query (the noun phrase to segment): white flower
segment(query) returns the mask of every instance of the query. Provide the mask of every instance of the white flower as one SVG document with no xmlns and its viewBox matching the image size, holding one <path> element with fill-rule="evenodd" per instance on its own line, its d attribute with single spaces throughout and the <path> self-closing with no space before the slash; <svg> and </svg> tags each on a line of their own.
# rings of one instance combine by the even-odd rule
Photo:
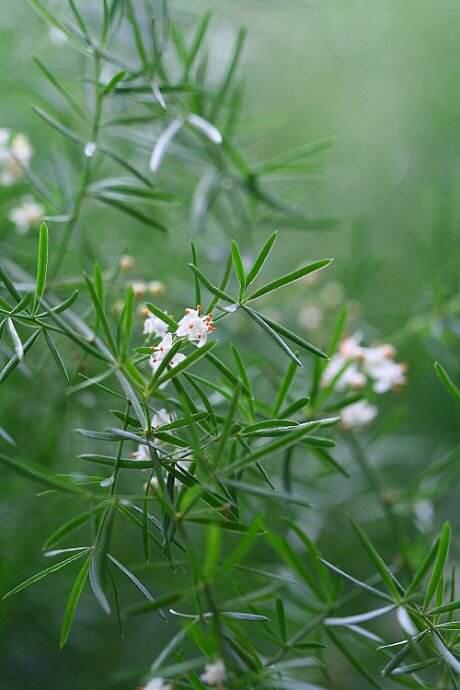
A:
<svg viewBox="0 0 460 690">
<path fill-rule="evenodd" d="M 226 669 L 223 661 L 220 659 L 216 661 L 205 666 L 205 671 L 200 677 L 203 682 L 211 686 L 216 686 L 221 684 L 225 680 L 226 676 Z"/>
<path fill-rule="evenodd" d="M 301 310 L 298 317 L 298 324 L 308 329 L 317 329 L 321 322 L 322 316 L 321 310 L 317 307 L 313 305 L 308 305 Z"/>
<path fill-rule="evenodd" d="M 154 352 L 150 358 L 150 364 L 154 373 L 156 371 L 165 357 L 167 355 L 173 344 L 173 338 L 171 333 L 166 333 L 157 347 L 154 348 Z M 182 353 L 176 353 L 173 357 L 170 363 L 170 367 L 175 367 L 186 358 Z"/>
<path fill-rule="evenodd" d="M 415 519 L 415 523 L 420 532 L 428 532 L 433 527 L 434 511 L 433 503 L 427 499 L 419 499 L 414 504 L 413 508 Z"/>
<path fill-rule="evenodd" d="M 375 418 L 378 411 L 376 407 L 364 400 L 362 400 L 342 408 L 341 415 L 340 415 L 342 424 L 345 429 L 359 428 L 370 424 Z"/>
<path fill-rule="evenodd" d="M 133 269 L 135 265 L 135 261 L 133 257 L 131 255 L 125 254 L 120 257 L 119 262 L 119 266 L 122 271 L 127 272 Z"/>
<path fill-rule="evenodd" d="M 156 316 L 151 313 L 144 322 L 143 333 L 145 335 L 153 335 L 157 337 L 163 337 L 168 331 L 168 327 L 166 323 Z"/>
<path fill-rule="evenodd" d="M 366 376 L 359 370 L 357 366 L 348 359 L 339 354 L 337 354 L 332 357 L 323 374 L 322 383 L 323 386 L 329 385 L 336 378 L 335 390 L 342 391 L 350 387 L 354 389 L 359 389 L 364 387 L 366 383 Z"/>
<path fill-rule="evenodd" d="M 32 149 L 28 138 L 22 134 L 18 134 L 12 137 L 9 129 L 0 129 L 0 185 L 8 186 L 11 185 L 23 176 L 23 169 L 29 164 L 32 154 Z"/>
<path fill-rule="evenodd" d="M 137 451 L 134 452 L 130 455 L 136 460 L 144 461 L 151 460 L 148 446 L 144 444 L 138 444 L 138 446 Z"/>
<path fill-rule="evenodd" d="M 360 333 L 356 333 L 343 340 L 340 346 L 339 351 L 343 358 L 347 359 L 358 360 L 363 357 L 363 352 L 364 348 L 360 344 L 362 339 L 362 335 Z"/>
<path fill-rule="evenodd" d="M 320 296 L 324 303 L 328 306 L 333 307 L 343 302 L 344 298 L 344 293 L 342 285 L 338 281 L 333 281 L 328 283 L 323 287 L 321 291 Z"/>
<path fill-rule="evenodd" d="M 172 685 L 161 678 L 154 678 L 149 681 L 146 686 L 145 686 L 140 690 L 173 690 Z"/>
<path fill-rule="evenodd" d="M 21 163 L 25 165 L 29 163 L 33 152 L 30 142 L 27 136 L 23 134 L 17 134 L 12 138 L 10 149 L 14 157 Z"/>
<path fill-rule="evenodd" d="M 154 430 L 170 423 L 175 420 L 174 419 L 173 415 L 168 412 L 165 408 L 161 408 L 161 409 L 155 412 L 152 417 L 151 425 Z"/>
<path fill-rule="evenodd" d="M 153 414 L 151 422 L 151 428 L 156 429 L 173 421 L 174 418 L 166 409 L 162 408 Z M 152 458 L 150 456 L 149 447 L 145 444 L 138 444 L 137 450 L 132 453 L 130 456 L 136 460 L 144 461 L 148 461 Z M 151 443 L 159 450 L 162 445 L 162 441 L 155 439 Z"/>
<path fill-rule="evenodd" d="M 88 158 L 92 158 L 96 152 L 97 148 L 97 146 L 95 142 L 90 141 L 85 144 L 84 149 L 84 155 Z"/>
<path fill-rule="evenodd" d="M 377 364 L 375 364 L 370 367 L 365 365 L 365 367 L 370 376 L 374 379 L 374 383 L 373 388 L 376 393 L 382 394 L 405 384 L 406 380 L 405 372 L 407 367 L 403 364 L 392 361 L 394 360 L 386 359 Z"/>
<path fill-rule="evenodd" d="M 349 388 L 358 389 L 364 387 L 369 380 L 375 393 L 383 394 L 406 383 L 406 365 L 394 361 L 395 351 L 392 345 L 386 344 L 370 347 L 361 346 L 361 335 L 356 333 L 342 341 L 338 351 L 331 359 L 323 374 L 322 385 L 328 385 L 336 378 L 335 388 L 339 391 Z"/>
<path fill-rule="evenodd" d="M 23 234 L 27 232 L 30 228 L 39 224 L 45 212 L 45 210 L 43 206 L 35 201 L 32 197 L 28 196 L 22 199 L 21 205 L 11 210 L 9 214 L 9 219 L 15 224 L 17 231 Z"/>
<path fill-rule="evenodd" d="M 187 337 L 190 341 L 194 343 L 199 347 L 204 346 L 207 340 L 208 333 L 214 330 L 214 326 L 212 322 L 212 318 L 211 314 L 200 316 L 199 312 L 201 308 L 197 307 L 197 309 L 185 308 L 185 315 L 179 322 L 178 328 L 175 334 L 180 337 Z"/>
<path fill-rule="evenodd" d="M 148 283 L 148 292 L 152 295 L 156 297 L 162 296 L 166 293 L 166 288 L 164 283 L 158 280 L 153 280 Z"/>
<path fill-rule="evenodd" d="M 131 287 L 133 291 L 135 299 L 136 298 L 140 298 L 144 297 L 147 289 L 147 285 L 142 281 L 132 281 L 131 283 Z"/>
</svg>

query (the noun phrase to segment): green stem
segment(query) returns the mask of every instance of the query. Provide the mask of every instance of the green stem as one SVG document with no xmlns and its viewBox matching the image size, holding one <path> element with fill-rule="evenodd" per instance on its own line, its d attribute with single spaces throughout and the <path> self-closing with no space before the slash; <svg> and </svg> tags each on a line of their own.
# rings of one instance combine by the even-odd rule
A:
<svg viewBox="0 0 460 690">
<path fill-rule="evenodd" d="M 363 473 L 371 489 L 376 495 L 387 518 L 392 530 L 395 542 L 398 546 L 399 551 L 401 551 L 401 532 L 399 524 L 391 503 L 388 497 L 386 488 L 377 470 L 369 463 L 368 459 L 356 437 L 353 433 L 348 432 L 346 436 L 356 461 Z"/>
<path fill-rule="evenodd" d="M 88 156 L 85 154 L 84 164 L 80 183 L 70 217 L 64 229 L 59 248 L 52 268 L 50 272 L 50 280 L 55 280 L 61 268 L 71 239 L 80 219 L 82 208 L 87 195 L 87 191 L 91 178 L 94 156 Z M 94 110 L 91 127 L 90 142 L 97 147 L 97 143 L 100 127 L 104 95 L 101 89 L 100 78 L 101 62 L 99 49 L 94 47 L 94 65 L 95 99 Z"/>
</svg>

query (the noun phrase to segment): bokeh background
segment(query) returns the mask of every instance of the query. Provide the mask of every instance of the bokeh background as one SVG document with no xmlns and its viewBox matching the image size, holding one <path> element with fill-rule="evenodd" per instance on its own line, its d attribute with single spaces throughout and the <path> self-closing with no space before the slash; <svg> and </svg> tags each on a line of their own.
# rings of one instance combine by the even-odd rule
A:
<svg viewBox="0 0 460 690">
<path fill-rule="evenodd" d="M 238 131 L 238 143 L 250 161 L 259 161 L 327 135 L 336 138 L 332 147 L 317 156 L 308 177 L 285 176 L 270 183 L 285 199 L 308 210 L 312 216 L 337 218 L 335 229 L 313 230 L 282 228 L 272 274 L 309 259 L 332 255 L 335 261 L 316 284 L 302 284 L 269 305 L 274 312 L 325 346 L 341 305 L 349 304 L 350 326 L 363 330 L 369 339 L 393 343 L 410 370 L 408 387 L 383 403 L 379 423 L 392 425 L 392 435 L 370 440 L 371 456 L 393 492 L 414 488 L 424 469 L 458 444 L 460 415 L 435 376 L 432 362 L 438 358 L 456 377 L 460 347 L 460 234 L 459 230 L 460 110 L 458 39 L 460 35 L 460 5 L 453 0 L 379 0 L 284 0 L 235 0 L 213 3 L 184 0 L 170 3 L 187 30 L 203 10 L 213 8 L 210 72 L 220 75 L 240 25 L 249 29 L 242 67 L 245 103 Z M 118 679 L 121 671 L 144 668 L 169 632 L 145 622 L 128 623 L 125 639 L 121 641 L 114 622 L 97 613 L 89 592 L 85 595 L 71 642 L 61 654 L 56 641 L 71 575 L 59 575 L 0 605 L 0 688 L 66 690 L 134 687 L 131 680 Z M 51 65 L 72 91 L 81 95 L 81 60 L 68 45 L 53 44 L 47 27 L 24 0 L 1 4 L 0 43 L 0 125 L 27 133 L 34 146 L 33 168 L 38 175 L 67 175 L 66 184 L 73 185 L 72 173 L 58 162 L 73 149 L 32 112 L 31 104 L 43 105 L 56 98 L 32 61 L 34 55 Z M 0 391 L 1 425 L 15 437 L 22 455 L 54 467 L 70 463 L 83 446 L 71 431 L 74 426 L 93 426 L 99 412 L 90 393 L 70 402 L 49 360 L 44 357 L 34 367 L 15 374 L 14 384 Z M 96 258 L 109 269 L 125 251 L 135 258 L 132 279 L 164 281 L 168 298 L 183 304 L 188 288 L 189 237 L 187 208 L 179 208 L 174 216 L 174 231 L 165 238 L 109 209 L 93 206 L 86 211 L 81 238 L 74 241 L 66 259 L 66 275 L 74 275 Z M 2 473 L 0 519 L 0 588 L 2 592 L 44 566 L 39 546 L 56 526 L 53 504 L 31 492 L 25 481 Z M 322 506 L 321 518 L 311 515 L 310 532 L 321 535 L 321 546 L 332 561 L 345 563 L 355 545 L 340 516 L 352 507 L 385 552 L 390 536 L 378 508 L 361 487 L 362 478 L 356 469 L 350 481 L 305 477 L 306 488 Z M 0 253 L 31 271 L 35 262 L 36 238 L 18 235 L 7 219 L 12 197 L 0 188 Z M 443 485 L 426 491 L 434 509 L 433 530 L 448 516 L 457 532 L 457 490 L 454 471 Z M 210 227 L 196 241 L 216 272 L 228 238 L 222 229 Z M 271 228 L 260 223 L 249 230 L 240 225 L 229 230 L 248 250 L 262 242 Z M 364 687 L 337 658 L 333 670 L 352 689 Z M 313 329 L 305 314 L 306 306 L 320 309 L 321 321 Z M 347 442 L 339 446 L 337 457 L 347 458 Z M 129 554 L 129 532 L 119 549 Z M 64 2 L 48 3 L 58 11 L 65 11 Z M 190 194 L 197 180 L 187 180 L 184 185 Z M 251 347 L 251 331 L 240 334 Z M 368 569 L 363 558 L 356 571 Z M 127 155 L 137 155 L 126 141 Z M 161 571 L 147 574 L 161 580 Z"/>
</svg>

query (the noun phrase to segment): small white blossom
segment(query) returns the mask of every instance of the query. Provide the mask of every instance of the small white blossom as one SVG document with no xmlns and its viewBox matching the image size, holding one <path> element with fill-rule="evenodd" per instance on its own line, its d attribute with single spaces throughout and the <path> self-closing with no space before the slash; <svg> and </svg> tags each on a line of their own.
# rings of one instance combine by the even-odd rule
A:
<svg viewBox="0 0 460 690">
<path fill-rule="evenodd" d="M 151 425 L 153 429 L 157 429 L 174 421 L 174 416 L 168 412 L 165 408 L 161 408 L 154 413 L 152 417 Z"/>
<path fill-rule="evenodd" d="M 124 272 L 127 272 L 133 269 L 135 265 L 135 261 L 133 257 L 131 255 L 125 254 L 120 257 L 119 264 L 120 269 Z"/>
<path fill-rule="evenodd" d="M 359 333 L 356 333 L 344 339 L 340 345 L 339 352 L 344 359 L 361 360 L 363 356 L 364 347 L 360 344 L 363 336 Z"/>
<path fill-rule="evenodd" d="M 29 164 L 32 154 L 32 149 L 28 138 L 22 134 L 17 134 L 12 137 L 9 129 L 0 129 L 0 185 L 9 186 L 13 184 L 24 175 L 24 168 Z"/>
<path fill-rule="evenodd" d="M 134 297 L 139 299 L 145 296 L 147 288 L 147 285 L 142 281 L 132 281 L 131 283 L 131 287 L 133 291 L 134 295 Z"/>
<path fill-rule="evenodd" d="M 144 320 L 143 335 L 153 335 L 156 337 L 163 337 L 168 331 L 168 327 L 166 323 L 155 315 L 151 314 Z"/>
<path fill-rule="evenodd" d="M 335 388 L 340 392 L 348 388 L 357 389 L 363 388 L 366 383 L 366 377 L 358 368 L 354 363 L 349 363 L 352 361 L 339 354 L 337 354 L 332 357 L 323 374 L 322 383 L 323 386 L 329 385 L 336 378 Z"/>
<path fill-rule="evenodd" d="M 375 364 L 370 367 L 367 365 L 364 366 L 365 369 L 374 380 L 373 388 L 376 393 L 382 394 L 405 384 L 406 382 L 406 375 L 405 377 L 406 368 L 404 364 L 394 362 L 393 360 L 386 359 L 378 364 Z"/>
<path fill-rule="evenodd" d="M 92 158 L 96 152 L 97 148 L 97 146 L 95 142 L 90 141 L 85 144 L 84 149 L 84 155 L 88 158 Z"/>
<path fill-rule="evenodd" d="M 171 333 L 166 333 L 157 347 L 154 348 L 154 351 L 150 358 L 150 365 L 155 373 L 163 360 L 170 350 L 173 344 L 173 338 Z M 176 366 L 186 358 L 182 353 L 176 353 L 170 363 L 171 368 Z"/>
<path fill-rule="evenodd" d="M 152 679 L 142 688 L 139 690 L 173 690 L 172 685 L 160 677 Z"/>
<path fill-rule="evenodd" d="M 163 296 L 166 292 L 166 288 L 164 283 L 158 280 L 153 280 L 148 283 L 148 291 L 152 296 L 159 297 Z"/>
<path fill-rule="evenodd" d="M 18 232 L 22 234 L 26 233 L 30 228 L 38 226 L 45 212 L 44 207 L 33 199 L 33 197 L 28 196 L 23 198 L 20 205 L 10 211 L 9 216 L 10 221 L 15 225 Z"/>
<path fill-rule="evenodd" d="M 366 347 L 361 344 L 361 334 L 355 334 L 343 340 L 338 351 L 331 359 L 323 374 L 322 385 L 328 385 L 337 377 L 335 386 L 337 390 L 344 390 L 348 388 L 358 389 L 364 387 L 368 381 L 376 394 L 383 394 L 406 383 L 406 364 L 394 362 L 395 350 L 392 345 L 388 344 Z"/>
<path fill-rule="evenodd" d="M 223 661 L 220 659 L 212 663 L 206 664 L 204 673 L 200 677 L 202 681 L 208 685 L 213 686 L 217 686 L 223 683 L 226 677 L 226 669 Z"/>
<path fill-rule="evenodd" d="M 166 409 L 162 408 L 152 415 L 151 424 L 151 429 L 157 429 L 172 422 L 174 418 Z M 150 456 L 149 447 L 145 444 L 138 444 L 137 450 L 132 453 L 131 457 L 136 460 L 144 461 L 148 461 L 152 458 Z M 151 443 L 159 450 L 162 445 L 162 441 L 155 439 Z"/>
<path fill-rule="evenodd" d="M 419 499 L 414 504 L 413 508 L 415 519 L 415 523 L 420 532 L 428 532 L 433 527 L 434 515 L 434 510 L 433 503 L 427 499 Z"/>
<path fill-rule="evenodd" d="M 320 296 L 322 300 L 327 306 L 334 307 L 343 302 L 344 298 L 344 291 L 342 285 L 337 281 L 333 281 L 326 284 L 322 289 L 320 293 Z"/>
<path fill-rule="evenodd" d="M 188 339 L 199 347 L 204 346 L 207 340 L 208 333 L 213 331 L 214 327 L 211 314 L 200 316 L 200 309 L 198 306 L 197 309 L 185 308 L 185 316 L 180 319 L 176 335 L 180 337 L 187 337 Z"/>
<path fill-rule="evenodd" d="M 317 307 L 313 305 L 308 305 L 303 308 L 300 312 L 297 319 L 299 324 L 300 325 L 308 329 L 314 329 L 318 328 L 320 324 L 322 319 L 322 315 L 321 310 Z"/>
<path fill-rule="evenodd" d="M 340 415 L 342 424 L 345 429 L 359 428 L 368 425 L 375 419 L 378 411 L 376 407 L 364 400 L 362 400 L 343 408 Z"/>
<path fill-rule="evenodd" d="M 144 444 L 138 444 L 138 446 L 137 451 L 133 452 L 131 455 L 135 460 L 142 461 L 146 461 L 151 459 L 148 446 Z"/>
</svg>

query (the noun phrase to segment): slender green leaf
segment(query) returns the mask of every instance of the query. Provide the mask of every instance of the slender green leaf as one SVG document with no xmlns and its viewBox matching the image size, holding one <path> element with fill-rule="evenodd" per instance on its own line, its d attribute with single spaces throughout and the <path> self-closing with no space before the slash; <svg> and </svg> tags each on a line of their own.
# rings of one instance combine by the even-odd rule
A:
<svg viewBox="0 0 460 690">
<path fill-rule="evenodd" d="M 359 525 L 352 521 L 352 525 L 369 557 L 385 584 L 390 594 L 394 597 L 396 601 L 400 600 L 403 593 L 403 589 L 380 556 L 371 542 Z"/>
<path fill-rule="evenodd" d="M 248 297 L 248 300 L 253 300 L 296 281 L 311 273 L 319 270 L 331 264 L 332 259 L 324 259 L 312 263 L 305 266 L 268 283 L 257 290 Z"/>
<path fill-rule="evenodd" d="M 233 264 L 234 268 L 239 284 L 240 288 L 239 293 L 239 300 L 241 301 L 243 298 L 246 286 L 246 279 L 244 267 L 242 258 L 239 249 L 238 245 L 233 239 L 231 247 L 232 247 L 231 251 Z"/>
<path fill-rule="evenodd" d="M 89 494 L 76 484 L 60 479 L 54 477 L 46 473 L 43 467 L 30 461 L 25 463 L 0 453 L 0 463 L 5 465 L 21 475 L 27 478 L 42 484 L 50 488 L 57 489 L 61 491 L 86 496 Z"/>
<path fill-rule="evenodd" d="M 60 638 L 60 648 L 62 649 L 66 643 L 70 634 L 74 618 L 79 601 L 86 582 L 91 561 L 91 554 L 86 560 L 76 578 L 72 587 L 68 600 L 61 629 Z"/>
<path fill-rule="evenodd" d="M 452 395 L 452 397 L 458 401 L 460 401 L 460 388 L 454 384 L 454 383 L 443 366 L 439 362 L 435 362 L 434 366 L 436 373 L 438 377 L 445 387 L 448 392 Z"/>
<path fill-rule="evenodd" d="M 18 593 L 51 574 L 65 567 L 88 553 L 88 548 L 85 548 L 80 551 L 65 559 L 43 570 L 28 578 L 24 581 L 7 592 L 2 598 L 6 599 Z"/>
<path fill-rule="evenodd" d="M 273 232 L 270 236 L 266 241 L 255 260 L 251 268 L 248 273 L 246 278 L 246 282 L 247 286 L 251 285 L 257 277 L 264 264 L 268 257 L 272 249 L 277 238 L 277 232 Z"/>
<path fill-rule="evenodd" d="M 295 353 L 272 327 L 262 315 L 250 308 L 242 304 L 242 309 L 271 337 L 274 341 L 299 367 L 303 366 L 301 361 Z"/>
<path fill-rule="evenodd" d="M 198 267 L 193 264 L 189 264 L 189 266 L 204 286 L 212 293 L 220 299 L 233 304 L 235 303 L 235 300 L 223 290 L 213 284 L 203 273 Z"/>
<path fill-rule="evenodd" d="M 429 604 L 438 586 L 440 580 L 443 574 L 444 567 L 448 556 L 451 534 L 450 524 L 445 522 L 440 534 L 436 556 L 433 567 L 430 580 L 426 591 L 423 603 L 423 607 L 426 608 Z"/>
<path fill-rule="evenodd" d="M 69 386 L 71 385 L 70 379 L 64 362 L 49 332 L 45 328 L 44 333 L 45 339 L 51 354 L 59 370 L 61 371 Z"/>
</svg>

